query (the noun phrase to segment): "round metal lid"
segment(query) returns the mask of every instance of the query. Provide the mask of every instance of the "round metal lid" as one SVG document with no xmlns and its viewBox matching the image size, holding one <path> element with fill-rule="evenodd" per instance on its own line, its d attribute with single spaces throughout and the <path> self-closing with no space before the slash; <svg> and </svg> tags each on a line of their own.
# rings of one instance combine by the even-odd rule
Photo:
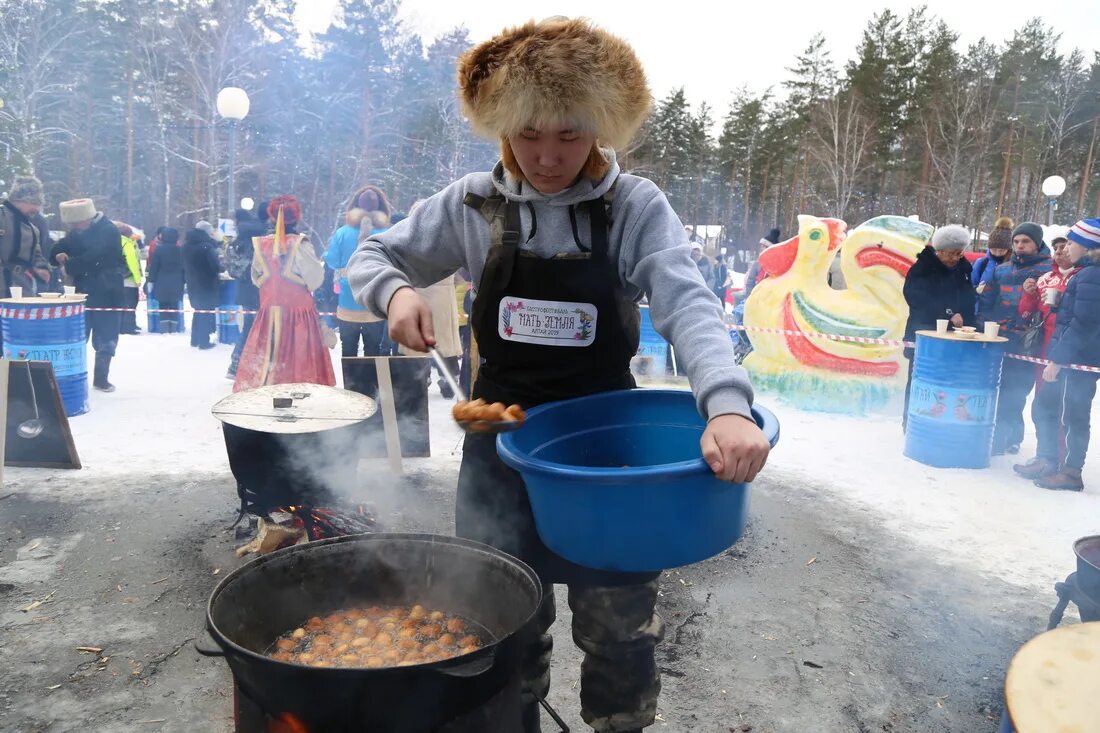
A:
<svg viewBox="0 0 1100 733">
<path fill-rule="evenodd" d="M 371 417 L 377 410 L 375 400 L 358 393 L 333 387 L 306 383 L 293 383 L 260 387 L 232 394 L 218 402 L 212 409 L 213 415 L 223 423 L 245 429 L 269 433 L 296 434 L 317 432 L 356 424 Z"/>
</svg>

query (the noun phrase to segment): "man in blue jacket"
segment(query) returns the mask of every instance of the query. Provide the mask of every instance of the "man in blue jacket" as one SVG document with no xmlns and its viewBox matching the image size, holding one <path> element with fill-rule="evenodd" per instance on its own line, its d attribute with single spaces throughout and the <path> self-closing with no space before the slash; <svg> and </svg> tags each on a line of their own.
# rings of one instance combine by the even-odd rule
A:
<svg viewBox="0 0 1100 733">
<path fill-rule="evenodd" d="M 1021 354 L 1029 324 L 1019 316 L 1019 302 L 1025 290 L 1030 292 L 1036 289 L 1038 278 L 1051 270 L 1052 262 L 1050 252 L 1045 243 L 1041 226 L 1031 222 L 1025 222 L 1016 227 L 1013 233 L 1013 255 L 1005 262 L 996 266 L 992 274 L 987 276 L 978 304 L 978 322 L 993 321 L 1000 324 L 1000 335 L 1007 338 L 1007 354 Z M 1035 381 L 1034 368 L 1031 364 L 1015 359 L 1005 359 L 1002 368 L 1001 385 L 994 430 L 993 455 L 1018 454 L 1024 435 L 1024 408 Z"/>
<path fill-rule="evenodd" d="M 1035 413 L 1046 418 L 1035 423 L 1039 440 L 1058 440 L 1059 427 L 1066 432 L 1066 455 L 1060 472 L 1036 481 L 1036 485 L 1046 489 L 1083 491 L 1082 471 L 1090 438 L 1090 413 L 1100 374 L 1067 367 L 1074 365 L 1100 367 L 1100 266 L 1100 218 L 1079 221 L 1070 229 L 1068 251 L 1073 264 L 1083 268 L 1070 281 L 1059 306 L 1055 330 L 1048 352 L 1050 363 L 1043 372 L 1043 380 L 1058 383 L 1058 388 L 1041 390 L 1040 395 L 1045 403 Z"/>
</svg>

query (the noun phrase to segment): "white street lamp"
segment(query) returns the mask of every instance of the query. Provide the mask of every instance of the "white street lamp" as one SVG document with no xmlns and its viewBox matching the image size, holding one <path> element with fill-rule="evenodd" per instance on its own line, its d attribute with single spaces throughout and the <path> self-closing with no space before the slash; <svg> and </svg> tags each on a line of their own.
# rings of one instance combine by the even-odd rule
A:
<svg viewBox="0 0 1100 733">
<path fill-rule="evenodd" d="M 1048 226 L 1053 225 L 1054 221 L 1054 212 L 1057 207 L 1057 198 L 1063 194 L 1066 188 L 1066 182 L 1064 178 L 1058 175 L 1054 175 L 1046 178 L 1042 183 L 1041 187 L 1042 193 L 1048 198 Z"/>
<path fill-rule="evenodd" d="M 216 107 L 219 115 L 228 120 L 230 129 L 229 136 L 229 155 L 228 196 L 229 214 L 232 215 L 235 198 L 235 168 L 237 124 L 247 116 L 250 108 L 250 101 L 248 95 L 243 89 L 235 87 L 227 87 L 220 90 L 216 99 Z"/>
<path fill-rule="evenodd" d="M 254 200 L 250 197 L 243 197 L 240 202 L 240 208 L 246 211 L 252 211 L 255 205 Z"/>
</svg>

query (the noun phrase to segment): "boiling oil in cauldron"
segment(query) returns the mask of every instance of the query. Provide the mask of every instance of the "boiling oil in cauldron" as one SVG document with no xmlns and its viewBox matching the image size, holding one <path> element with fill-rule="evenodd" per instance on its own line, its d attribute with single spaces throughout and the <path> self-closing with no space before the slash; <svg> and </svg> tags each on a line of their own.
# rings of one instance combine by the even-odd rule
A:
<svg viewBox="0 0 1100 733">
<path fill-rule="evenodd" d="M 337 611 L 326 616 L 311 618 L 300 627 L 281 636 L 266 653 L 275 660 L 317 667 L 363 668 L 375 669 L 432 663 L 475 652 L 491 640 L 491 635 L 471 621 L 460 616 L 415 605 L 410 607 L 376 606 Z"/>
</svg>

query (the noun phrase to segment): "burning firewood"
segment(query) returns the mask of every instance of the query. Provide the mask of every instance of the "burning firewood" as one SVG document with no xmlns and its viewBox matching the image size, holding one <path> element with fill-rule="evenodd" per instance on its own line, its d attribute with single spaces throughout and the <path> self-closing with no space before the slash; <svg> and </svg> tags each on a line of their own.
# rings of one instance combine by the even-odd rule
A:
<svg viewBox="0 0 1100 733">
<path fill-rule="evenodd" d="M 258 529 L 257 536 L 249 543 L 237 549 L 236 553 L 239 558 L 252 553 L 264 555 L 282 547 L 303 543 L 309 540 L 304 529 L 285 526 L 260 518 L 258 522 Z"/>
</svg>

